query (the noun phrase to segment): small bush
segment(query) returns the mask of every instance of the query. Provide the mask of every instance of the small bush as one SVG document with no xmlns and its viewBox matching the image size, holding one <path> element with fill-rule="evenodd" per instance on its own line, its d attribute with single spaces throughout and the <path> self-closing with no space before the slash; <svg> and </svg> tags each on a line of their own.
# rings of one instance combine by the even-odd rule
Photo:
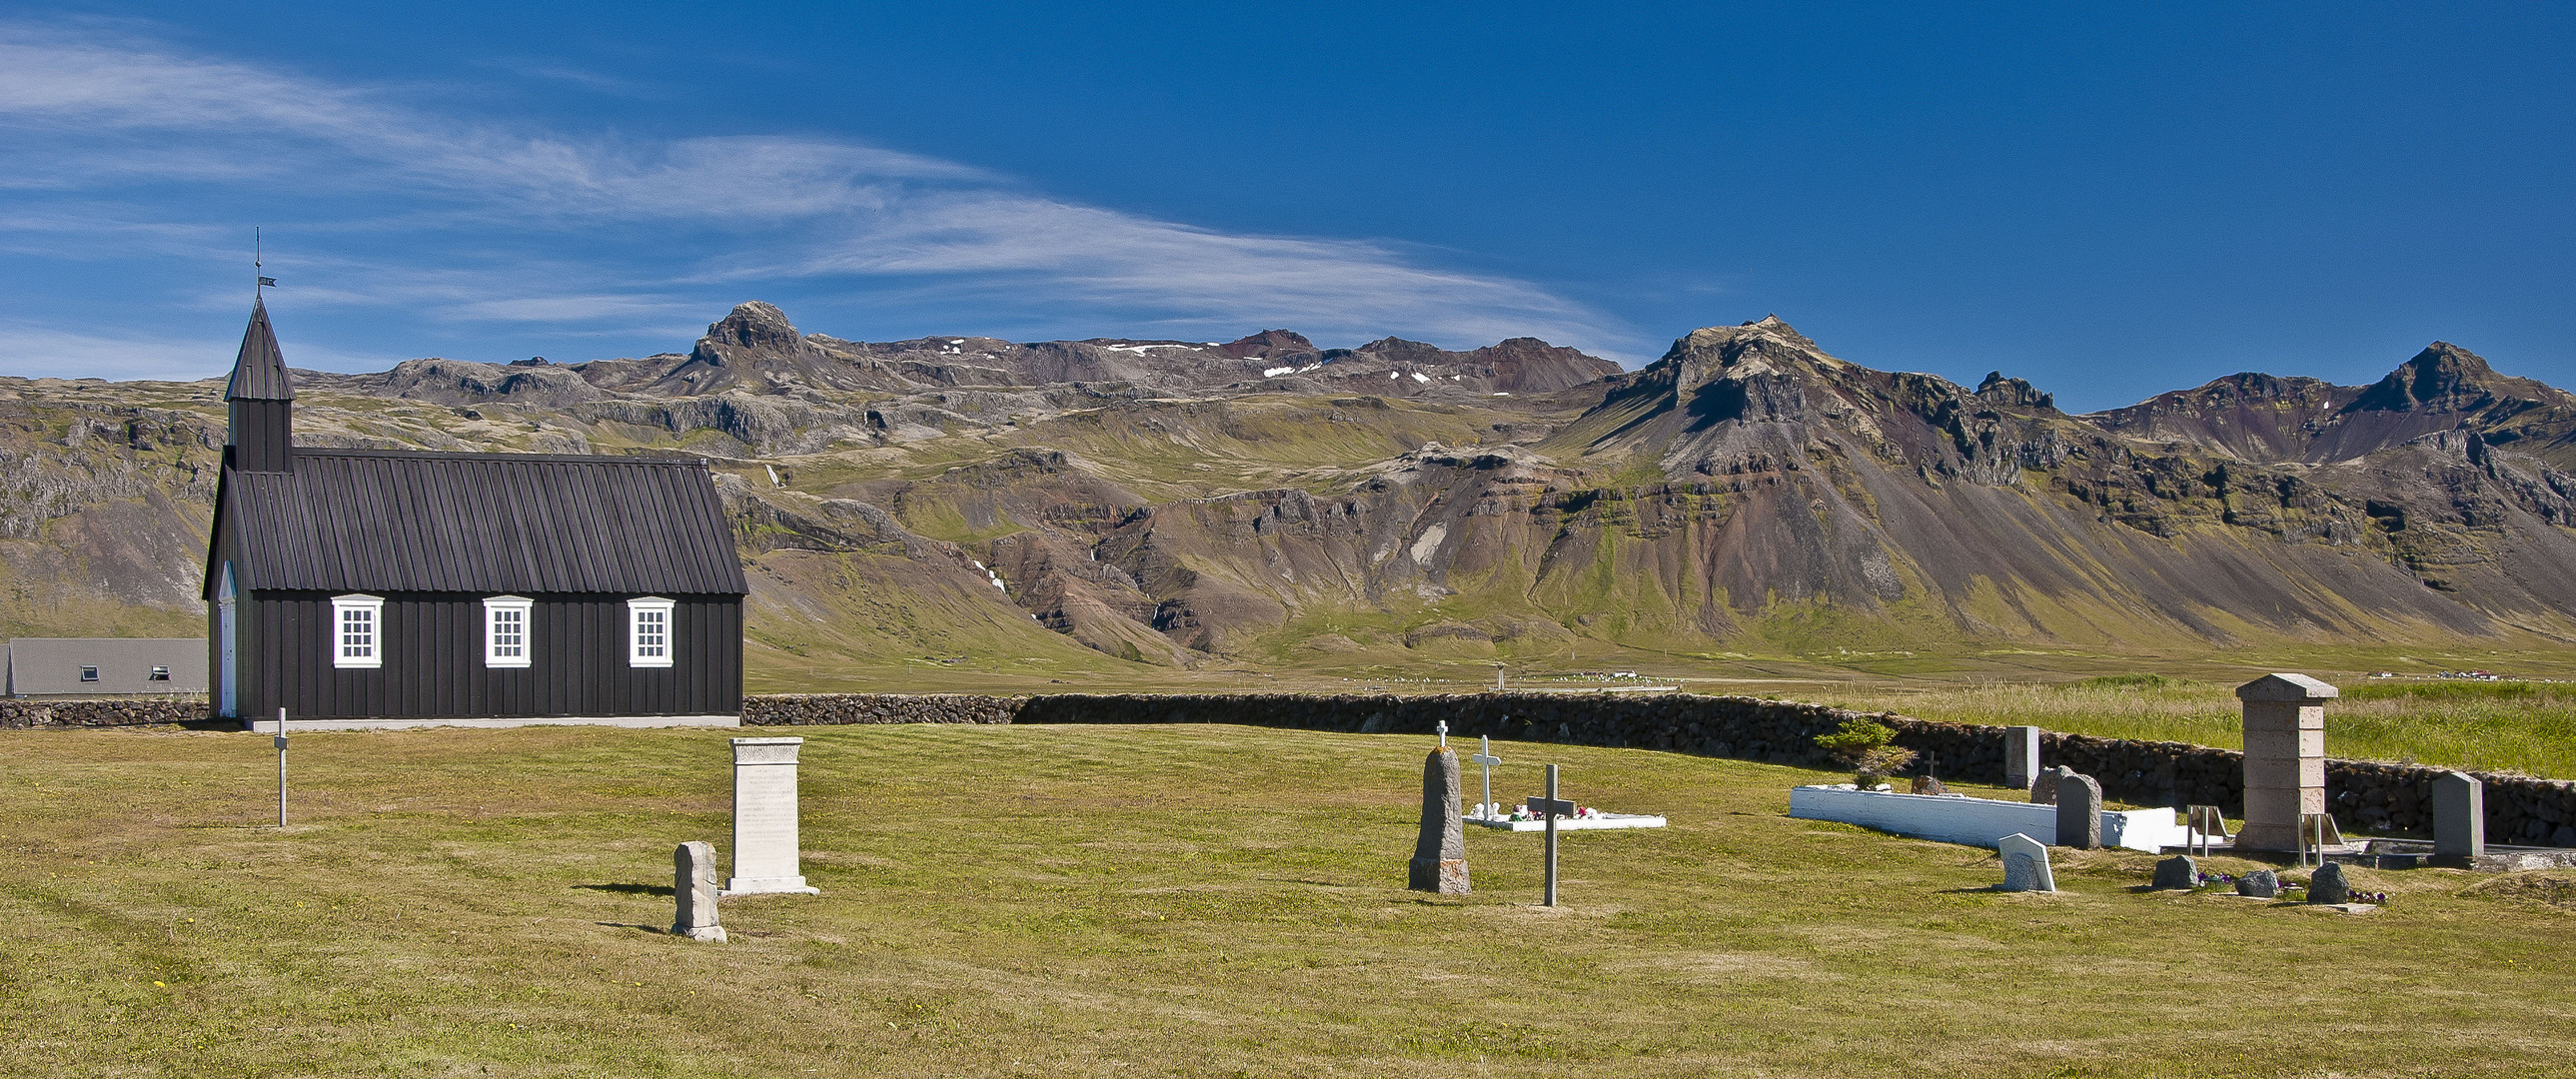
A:
<svg viewBox="0 0 2576 1079">
<path fill-rule="evenodd" d="M 1915 752 L 1892 744 L 1896 732 L 1887 726 L 1865 718 L 1854 717 L 1844 721 L 1838 730 L 1815 738 L 1817 746 L 1833 753 L 1855 769 L 1855 784 L 1864 789 L 1875 786 L 1913 761 Z"/>
</svg>

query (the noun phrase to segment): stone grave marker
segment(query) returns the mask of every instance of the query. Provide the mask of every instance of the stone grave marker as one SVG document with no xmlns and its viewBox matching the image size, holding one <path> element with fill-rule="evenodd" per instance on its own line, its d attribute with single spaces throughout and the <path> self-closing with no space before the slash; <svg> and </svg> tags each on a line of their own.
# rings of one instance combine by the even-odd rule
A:
<svg viewBox="0 0 2576 1079">
<path fill-rule="evenodd" d="M 2243 703 L 2243 766 L 2244 824 L 2235 844 L 2241 849 L 2283 851 L 2300 849 L 2299 825 L 2302 815 L 2324 813 L 2324 702 L 2340 695 L 2336 687 L 2299 674 L 2274 673 L 2242 685 L 2235 692 Z"/>
<path fill-rule="evenodd" d="M 1491 776 L 1493 769 L 1503 763 L 1502 759 L 1490 752 L 1490 736 L 1480 736 L 1480 751 L 1468 759 L 1481 766 L 1483 783 L 1480 816 L 1500 816 L 1500 807 L 1493 802 L 1491 787 Z"/>
<path fill-rule="evenodd" d="M 728 939 L 719 923 L 716 857 L 711 843 L 693 841 L 679 844 L 675 850 L 674 891 L 677 913 L 670 933 L 697 941 L 723 943 Z"/>
<path fill-rule="evenodd" d="M 2028 789 L 2038 772 L 2040 748 L 2040 728 L 2033 726 L 2014 726 L 2005 728 L 2005 785 L 2017 789 Z"/>
<path fill-rule="evenodd" d="M 2062 778 L 2078 774 L 2070 767 L 2061 765 L 2039 771 L 2032 780 L 2029 787 L 2031 804 L 2056 805 L 2058 783 Z"/>
<path fill-rule="evenodd" d="M 2278 897 L 2280 889 L 2277 873 L 2269 868 L 2245 874 L 2238 879 L 2236 891 L 2239 896 L 2268 899 Z"/>
<path fill-rule="evenodd" d="M 733 874 L 722 892 L 726 895 L 761 894 L 820 894 L 802 877 L 797 772 L 802 737 L 732 738 L 734 757 L 734 801 Z"/>
<path fill-rule="evenodd" d="M 2327 862 L 2319 866 L 2313 873 L 2307 890 L 2306 902 L 2313 905 L 2342 905 L 2350 902 L 2350 889 L 2343 867 L 2340 863 Z"/>
<path fill-rule="evenodd" d="M 1424 771 L 1421 815 L 1416 851 L 1409 864 L 1408 886 L 1411 890 L 1448 894 L 1467 894 L 1470 890 L 1460 811 L 1460 765 L 1456 754 L 1445 746 L 1445 721 L 1441 724 L 1443 744 L 1428 755 Z"/>
<path fill-rule="evenodd" d="M 2482 781 L 2460 771 L 2447 771 L 2432 781 L 2435 857 L 2463 863 L 2485 855 L 2485 828 Z"/>
<path fill-rule="evenodd" d="M 2021 892 L 2056 892 L 2046 845 L 2024 834 L 2016 833 L 2005 837 L 1998 842 L 1998 851 L 2006 874 L 1999 890 Z"/>
<path fill-rule="evenodd" d="M 2158 861 L 2155 868 L 2151 887 L 2156 890 L 2191 890 L 2198 886 L 2197 863 L 2190 855 L 2186 854 Z"/>
<path fill-rule="evenodd" d="M 2102 796 L 2099 783 L 2090 776 L 2068 773 L 2059 778 L 2057 784 L 2057 845 L 2087 850 L 2101 847 L 2101 820 Z"/>
<path fill-rule="evenodd" d="M 1546 767 L 1546 791 L 1543 797 L 1531 797 L 1525 800 L 1527 811 L 1545 820 L 1543 884 L 1543 905 L 1551 907 L 1557 905 L 1558 859 L 1558 821 L 1560 817 L 1571 817 L 1577 810 L 1576 804 L 1569 800 L 1559 800 L 1559 765 L 1549 763 Z"/>
</svg>

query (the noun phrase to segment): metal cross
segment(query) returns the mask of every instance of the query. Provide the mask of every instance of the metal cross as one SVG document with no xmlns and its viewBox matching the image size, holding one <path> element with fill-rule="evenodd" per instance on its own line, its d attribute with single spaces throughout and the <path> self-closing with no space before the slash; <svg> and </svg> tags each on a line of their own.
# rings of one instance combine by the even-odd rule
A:
<svg viewBox="0 0 2576 1079">
<path fill-rule="evenodd" d="M 1480 736 L 1480 751 L 1468 759 L 1481 766 L 1483 775 L 1483 799 L 1479 804 L 1481 808 L 1480 816 L 1490 819 L 1499 813 L 1499 808 L 1494 804 L 1491 791 L 1491 774 L 1494 767 L 1503 763 L 1502 759 L 1490 753 L 1490 736 Z"/>
<path fill-rule="evenodd" d="M 1448 730 L 1448 725 L 1444 719 L 1437 722 L 1435 729 L 1439 736 L 1439 748 L 1444 750 L 1448 747 L 1446 741 Z"/>
<path fill-rule="evenodd" d="M 1571 818 L 1577 809 L 1572 801 L 1558 799 L 1559 765 L 1549 764 L 1546 768 L 1546 793 L 1543 798 L 1534 796 L 1527 799 L 1525 805 L 1529 812 L 1542 816 L 1546 823 L 1544 846 L 1544 882 L 1543 905 L 1553 907 L 1557 898 L 1557 864 L 1558 820 L 1560 816 Z"/>
</svg>

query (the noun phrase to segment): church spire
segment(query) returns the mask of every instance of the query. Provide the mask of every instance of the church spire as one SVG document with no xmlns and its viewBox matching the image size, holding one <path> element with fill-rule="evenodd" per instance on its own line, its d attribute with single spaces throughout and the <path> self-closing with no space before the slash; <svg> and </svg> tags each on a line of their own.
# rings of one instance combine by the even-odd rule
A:
<svg viewBox="0 0 2576 1079">
<path fill-rule="evenodd" d="M 253 471 L 290 471 L 292 386 L 263 301 L 257 299 L 224 395 L 228 416 L 227 442 L 234 468 Z"/>
</svg>

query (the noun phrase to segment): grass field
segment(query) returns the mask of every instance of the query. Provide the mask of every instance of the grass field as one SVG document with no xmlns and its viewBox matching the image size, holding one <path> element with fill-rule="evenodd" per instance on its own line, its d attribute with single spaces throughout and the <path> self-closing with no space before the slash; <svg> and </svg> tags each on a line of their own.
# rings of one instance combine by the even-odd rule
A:
<svg viewBox="0 0 2576 1079">
<path fill-rule="evenodd" d="M 267 738 L 211 732 L 43 732 L 0 735 L 0 829 L 14 870 L 0 884 L 0 1075 L 1778 1076 L 2532 1076 L 2576 1069 L 2576 876 L 2357 872 L 2392 905 L 2359 917 L 2207 895 L 2142 894 L 2148 855 L 2060 852 L 2060 896 L 1995 894 L 1992 853 L 1785 818 L 1787 788 L 1820 772 L 1641 752 L 1502 743 L 1498 795 L 1530 794 L 1541 762 L 1560 762 L 1577 801 L 1671 816 L 1669 830 L 1569 836 L 1563 908 L 1539 909 L 1536 838 L 1472 831 L 1473 897 L 1437 898 L 1402 891 L 1426 739 L 1197 727 L 840 728 L 805 732 L 805 868 L 823 896 L 744 898 L 724 905 L 733 944 L 695 945 L 667 936 L 671 845 L 692 838 L 730 845 L 724 732 L 544 729 L 301 735 L 294 742 L 293 826 L 275 830 Z"/>
<path fill-rule="evenodd" d="M 2327 710 L 2327 754 L 2334 757 L 2410 762 L 2566 778 L 2576 777 L 2576 683 L 2403 680 L 2347 680 Z M 1858 685 L 1821 689 L 1814 699 L 1863 710 L 1892 710 L 1923 719 L 2005 725 L 2035 725 L 2058 731 L 2242 748 L 2241 707 L 2231 685 L 2150 675 L 2104 677 L 2059 684 L 2005 683 L 1920 688 Z"/>
</svg>

